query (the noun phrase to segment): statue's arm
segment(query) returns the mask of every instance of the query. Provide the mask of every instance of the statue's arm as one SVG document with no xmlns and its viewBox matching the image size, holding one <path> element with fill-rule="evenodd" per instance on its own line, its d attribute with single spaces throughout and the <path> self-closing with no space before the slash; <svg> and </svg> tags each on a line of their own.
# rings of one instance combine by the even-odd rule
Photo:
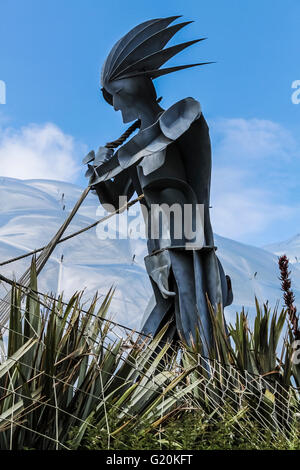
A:
<svg viewBox="0 0 300 470">
<path fill-rule="evenodd" d="M 187 179 L 196 194 L 198 203 L 204 204 L 205 230 L 205 234 L 206 244 L 210 246 L 214 246 L 214 241 L 209 212 L 210 198 L 211 170 L 212 163 L 211 158 L 211 143 L 209 133 L 209 128 L 202 113 L 201 115 L 177 141 L 177 144 L 181 152 L 186 172 Z"/>
<path fill-rule="evenodd" d="M 129 169 L 123 169 L 119 166 L 117 158 L 118 157 L 117 152 L 114 154 L 113 150 L 105 147 L 99 147 L 98 152 L 91 151 L 84 159 L 83 162 L 88 164 L 88 169 L 86 173 L 86 177 L 89 177 L 89 184 L 94 191 L 95 189 L 101 204 L 106 206 L 106 209 L 110 212 L 119 209 L 120 205 L 124 205 L 124 197 L 126 197 L 129 201 L 134 193 L 134 187 Z M 123 201 L 118 200 L 123 196 Z M 114 167 L 118 167 L 116 172 Z"/>
<path fill-rule="evenodd" d="M 202 113 L 199 118 L 193 122 L 189 129 L 176 141 L 182 155 L 188 180 L 196 193 L 198 198 L 198 202 L 203 203 L 209 203 L 211 175 L 211 145 L 209 133 L 209 128 Z"/>
<path fill-rule="evenodd" d="M 132 181 L 128 170 L 124 170 L 113 178 L 112 180 L 103 181 L 99 183 L 92 186 L 92 187 L 96 192 L 100 202 L 103 205 L 109 205 L 114 207 L 115 209 L 111 207 L 107 207 L 108 212 L 119 209 L 119 197 L 126 197 L 129 202 L 134 193 L 134 189 Z M 122 204 L 124 204 L 124 200 Z"/>
</svg>

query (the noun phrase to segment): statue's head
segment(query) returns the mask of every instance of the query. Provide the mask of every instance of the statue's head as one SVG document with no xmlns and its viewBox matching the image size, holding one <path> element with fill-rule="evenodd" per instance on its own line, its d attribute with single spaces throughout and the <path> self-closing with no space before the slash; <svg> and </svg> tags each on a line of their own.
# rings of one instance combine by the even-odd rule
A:
<svg viewBox="0 0 300 470">
<path fill-rule="evenodd" d="M 205 64 L 201 63 L 178 66 L 160 69 L 162 65 L 179 52 L 191 45 L 204 39 L 198 39 L 180 44 L 164 49 L 165 46 L 179 30 L 191 22 L 186 22 L 169 26 L 179 16 L 150 20 L 137 26 L 130 31 L 115 44 L 108 56 L 102 68 L 101 79 L 102 92 L 106 101 L 113 106 L 115 110 L 121 110 L 124 123 L 138 119 L 139 107 L 156 102 L 157 98 L 155 89 L 152 80 L 160 76 L 179 70 Z"/>
<path fill-rule="evenodd" d="M 123 122 L 126 123 L 133 121 L 139 117 L 139 111 L 146 105 L 151 105 L 152 103 L 157 101 L 157 97 L 155 89 L 151 79 L 145 76 L 136 76 L 132 77 L 110 81 L 106 86 L 106 88 L 102 90 L 105 98 L 114 108 L 116 111 L 120 110 L 122 114 Z"/>
</svg>

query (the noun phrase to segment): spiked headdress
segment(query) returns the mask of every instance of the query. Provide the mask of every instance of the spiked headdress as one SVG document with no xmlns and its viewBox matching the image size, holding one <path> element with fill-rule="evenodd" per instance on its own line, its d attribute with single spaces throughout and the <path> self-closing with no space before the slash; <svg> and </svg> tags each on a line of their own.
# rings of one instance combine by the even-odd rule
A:
<svg viewBox="0 0 300 470">
<path fill-rule="evenodd" d="M 166 18 L 154 19 L 142 23 L 131 30 L 114 45 L 107 58 L 103 66 L 101 74 L 101 83 L 104 96 L 107 101 L 110 101 L 109 93 L 105 90 L 105 84 L 112 81 L 137 76 L 146 76 L 152 79 L 165 75 L 178 70 L 211 63 L 212 62 L 190 64 L 160 69 L 161 66 L 178 53 L 193 44 L 203 40 L 204 38 L 194 40 L 186 42 L 164 49 L 165 46 L 176 33 L 192 21 L 184 22 L 170 26 L 168 25 L 181 16 L 174 16 Z"/>
</svg>

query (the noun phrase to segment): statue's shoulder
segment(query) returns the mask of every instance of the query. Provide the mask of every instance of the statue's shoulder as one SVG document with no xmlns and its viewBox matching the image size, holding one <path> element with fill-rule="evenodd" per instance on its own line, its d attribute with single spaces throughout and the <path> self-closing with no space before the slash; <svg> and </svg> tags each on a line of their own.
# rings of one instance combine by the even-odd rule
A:
<svg viewBox="0 0 300 470">
<path fill-rule="evenodd" d="M 201 115 L 201 108 L 199 102 L 192 98 L 188 97 L 177 102 L 163 112 L 159 117 L 155 123 L 139 132 L 118 150 L 118 159 L 120 166 L 124 169 L 132 165 L 143 158 L 155 155 L 153 158 L 160 161 L 154 164 L 160 166 L 164 160 L 164 151 L 170 144 L 182 136 Z"/>
<path fill-rule="evenodd" d="M 172 140 L 176 140 L 178 138 L 188 130 L 193 122 L 197 120 L 201 115 L 201 107 L 200 102 L 191 97 L 187 97 L 179 101 L 174 104 L 169 108 L 163 112 L 159 119 L 160 128 L 164 136 Z"/>
</svg>

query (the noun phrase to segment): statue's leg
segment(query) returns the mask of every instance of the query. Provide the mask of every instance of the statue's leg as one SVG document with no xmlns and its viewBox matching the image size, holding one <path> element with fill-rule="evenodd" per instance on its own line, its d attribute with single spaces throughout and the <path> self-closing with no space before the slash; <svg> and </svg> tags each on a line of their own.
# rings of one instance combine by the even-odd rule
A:
<svg viewBox="0 0 300 470">
<path fill-rule="evenodd" d="M 157 331 L 159 326 L 165 323 L 167 316 L 167 309 L 162 308 L 164 301 L 172 303 L 178 333 L 180 338 L 188 344 L 195 342 L 200 338 L 203 354 L 208 356 L 213 344 L 211 313 L 207 299 L 215 310 L 228 304 L 228 288 L 225 275 L 221 265 L 217 257 L 213 246 L 208 246 L 192 249 L 187 249 L 187 241 L 184 236 L 185 230 L 182 229 L 181 238 L 177 237 L 174 217 L 169 219 L 169 239 L 166 244 L 162 239 L 156 240 L 157 252 L 151 253 L 145 260 L 148 274 L 151 280 L 156 299 L 156 304 L 143 327 L 143 331 Z M 184 212 L 185 204 L 196 205 L 196 200 L 190 187 L 184 180 L 170 179 L 155 181 L 143 189 L 147 200 L 147 205 L 151 208 L 153 204 L 164 204 L 169 207 L 176 202 L 182 209 L 182 215 Z M 203 244 L 207 245 L 204 235 L 203 225 L 198 228 L 203 234 Z M 151 238 L 150 229 L 148 234 Z"/>
<path fill-rule="evenodd" d="M 172 358 L 178 349 L 179 344 L 178 339 L 179 339 L 176 325 L 173 299 L 164 299 L 161 294 L 157 286 L 150 277 L 155 295 L 153 301 L 149 302 L 149 306 L 148 311 L 145 312 L 141 327 L 141 331 L 146 335 L 156 336 L 167 323 L 168 327 L 152 355 L 149 361 L 153 361 L 167 342 L 170 346 L 163 358 L 157 366 L 157 370 L 164 370 L 167 365 L 170 365 Z"/>
<path fill-rule="evenodd" d="M 162 326 L 168 322 L 169 317 L 169 313 L 173 306 L 173 302 L 171 298 L 164 298 L 161 293 L 157 285 L 153 280 L 151 276 L 151 271 L 147 268 L 154 295 L 154 299 L 152 299 L 147 308 L 144 314 L 141 327 L 141 331 L 147 335 L 155 336 L 162 327 Z"/>
<path fill-rule="evenodd" d="M 170 250 L 170 254 L 172 266 L 172 270 L 176 284 L 176 288 L 177 296 L 175 300 L 176 312 L 176 323 L 179 334 L 184 342 L 188 344 L 195 343 L 200 340 L 202 352 L 205 356 L 209 356 L 209 352 L 212 347 L 212 329 L 210 315 L 206 296 L 207 292 L 205 257 L 204 253 L 196 251 Z"/>
<path fill-rule="evenodd" d="M 220 276 L 219 263 L 214 251 L 195 250 L 191 251 L 171 249 L 164 251 L 170 256 L 170 268 L 167 274 L 168 289 L 177 295 L 164 298 L 157 284 L 152 278 L 157 278 L 157 267 L 161 259 L 161 253 L 147 257 L 147 267 L 155 296 L 155 304 L 145 317 L 141 329 L 146 334 L 154 335 L 170 320 L 170 326 L 165 335 L 166 340 L 174 341 L 175 336 L 174 323 L 177 329 L 180 339 L 189 344 L 199 339 L 202 345 L 202 352 L 204 356 L 209 356 L 209 352 L 213 345 L 211 317 L 207 300 L 211 303 L 214 309 L 218 308 L 218 304 L 223 304 L 223 299 L 227 298 L 226 277 Z"/>
<path fill-rule="evenodd" d="M 220 262 L 217 257 L 214 249 L 206 249 L 189 251 L 169 249 L 173 276 L 177 285 L 174 289 L 178 294 L 175 299 L 175 306 L 178 304 L 176 311 L 176 322 L 179 333 L 183 340 L 187 343 L 196 342 L 199 337 L 203 355 L 208 357 L 210 351 L 213 347 L 213 329 L 211 316 L 220 308 L 224 313 L 224 306 L 228 305 L 230 298 L 232 298 L 232 292 L 228 288 L 227 280 Z M 226 323 L 223 314 L 223 321 L 224 333 L 227 333 Z"/>
</svg>

